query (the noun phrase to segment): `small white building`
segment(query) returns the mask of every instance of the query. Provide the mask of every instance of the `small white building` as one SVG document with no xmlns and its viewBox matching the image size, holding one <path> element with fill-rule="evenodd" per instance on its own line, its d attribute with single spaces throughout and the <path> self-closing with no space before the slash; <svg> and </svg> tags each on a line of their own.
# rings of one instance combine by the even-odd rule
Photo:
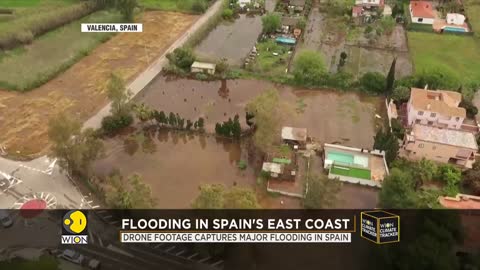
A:
<svg viewBox="0 0 480 270">
<path fill-rule="evenodd" d="M 355 0 L 355 5 L 358 6 L 372 7 L 373 6 L 383 6 L 384 4 L 384 0 Z"/>
<path fill-rule="evenodd" d="M 264 162 L 262 166 L 262 171 L 264 171 L 270 173 L 270 176 L 274 178 L 276 178 L 281 174 L 283 173 L 283 169 L 284 169 L 282 164 L 275 163 L 271 162 Z"/>
<path fill-rule="evenodd" d="M 252 2 L 252 0 L 238 0 L 238 3 L 241 8 L 245 8 L 244 7 Z"/>
<path fill-rule="evenodd" d="M 211 75 L 215 74 L 216 65 L 212 63 L 208 63 L 200 62 L 195 61 L 192 65 L 191 68 L 191 72 L 194 73 L 207 73 Z"/>
<path fill-rule="evenodd" d="M 411 1 L 409 7 L 412 23 L 424 24 L 428 24 L 433 25 L 435 18 L 435 13 L 432 6 L 432 3 L 428 1 Z"/>
<path fill-rule="evenodd" d="M 305 128 L 284 127 L 283 127 L 281 133 L 282 140 L 283 140 L 288 143 L 288 142 L 296 144 L 305 144 L 307 140 L 307 129 Z"/>
<path fill-rule="evenodd" d="M 456 13 L 448 13 L 446 17 L 446 20 L 448 24 L 458 25 L 462 25 L 465 23 L 465 19 L 466 19 L 464 15 Z"/>
</svg>

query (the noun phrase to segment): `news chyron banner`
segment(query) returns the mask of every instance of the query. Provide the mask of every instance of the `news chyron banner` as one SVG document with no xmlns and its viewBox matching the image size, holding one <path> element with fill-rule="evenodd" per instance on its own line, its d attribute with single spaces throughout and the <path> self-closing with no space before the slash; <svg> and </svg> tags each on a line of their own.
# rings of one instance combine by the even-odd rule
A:
<svg viewBox="0 0 480 270">
<path fill-rule="evenodd" d="M 311 215 L 307 214 L 300 216 L 257 216 L 241 215 L 233 217 L 225 216 L 197 216 L 182 218 L 171 217 L 167 218 L 123 218 L 121 222 L 120 239 L 121 243 L 351 243 L 353 234 L 357 231 L 356 224 L 357 216 L 345 213 L 341 215 Z"/>
</svg>

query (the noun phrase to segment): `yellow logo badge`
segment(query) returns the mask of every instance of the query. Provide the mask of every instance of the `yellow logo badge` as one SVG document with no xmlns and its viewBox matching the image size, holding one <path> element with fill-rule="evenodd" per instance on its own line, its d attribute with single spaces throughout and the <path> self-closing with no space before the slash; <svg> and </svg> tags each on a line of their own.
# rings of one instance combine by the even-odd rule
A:
<svg viewBox="0 0 480 270">
<path fill-rule="evenodd" d="M 78 210 L 73 210 L 71 211 L 70 211 L 64 216 L 63 221 L 63 225 L 64 229 L 70 233 L 74 234 L 78 234 L 82 233 L 85 229 L 87 225 L 87 219 L 84 213 Z"/>
</svg>

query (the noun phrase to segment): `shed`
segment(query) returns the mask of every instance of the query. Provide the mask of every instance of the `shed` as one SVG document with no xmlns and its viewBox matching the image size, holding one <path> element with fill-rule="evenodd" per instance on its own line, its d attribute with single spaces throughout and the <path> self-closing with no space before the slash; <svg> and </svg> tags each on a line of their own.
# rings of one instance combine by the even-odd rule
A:
<svg viewBox="0 0 480 270">
<path fill-rule="evenodd" d="M 191 72 L 194 73 L 207 73 L 213 75 L 215 72 L 216 64 L 210 63 L 199 62 L 195 61 L 192 65 L 191 68 Z"/>
<path fill-rule="evenodd" d="M 456 13 L 448 13 L 446 17 L 447 23 L 450 24 L 459 25 L 463 25 L 466 19 L 464 15 Z"/>
<path fill-rule="evenodd" d="M 283 140 L 293 141 L 298 142 L 306 142 L 307 138 L 307 129 L 305 128 L 284 127 L 283 127 L 282 130 L 281 135 Z"/>
<path fill-rule="evenodd" d="M 266 172 L 269 172 L 272 177 L 277 177 L 281 174 L 283 173 L 283 165 L 281 164 L 276 163 L 264 162 L 262 166 L 262 170 Z"/>
</svg>

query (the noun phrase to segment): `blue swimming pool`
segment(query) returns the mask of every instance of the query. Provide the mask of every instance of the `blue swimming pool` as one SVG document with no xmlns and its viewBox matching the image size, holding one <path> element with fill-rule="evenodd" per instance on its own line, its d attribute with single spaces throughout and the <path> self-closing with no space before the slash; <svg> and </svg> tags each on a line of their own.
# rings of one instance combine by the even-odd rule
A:
<svg viewBox="0 0 480 270">
<path fill-rule="evenodd" d="M 462 28 L 452 27 L 447 26 L 442 30 L 449 32 L 467 32 L 466 29 Z"/>
<path fill-rule="evenodd" d="M 293 45 L 296 43 L 296 39 L 292 38 L 284 37 L 277 37 L 276 40 L 276 42 L 284 44 Z"/>
</svg>

